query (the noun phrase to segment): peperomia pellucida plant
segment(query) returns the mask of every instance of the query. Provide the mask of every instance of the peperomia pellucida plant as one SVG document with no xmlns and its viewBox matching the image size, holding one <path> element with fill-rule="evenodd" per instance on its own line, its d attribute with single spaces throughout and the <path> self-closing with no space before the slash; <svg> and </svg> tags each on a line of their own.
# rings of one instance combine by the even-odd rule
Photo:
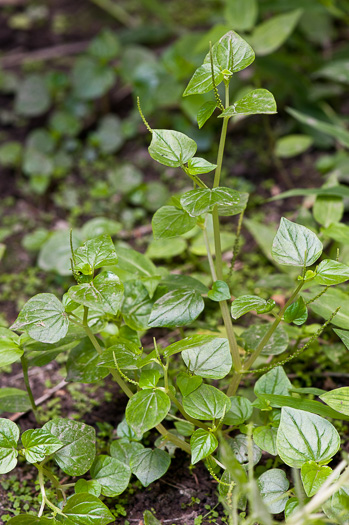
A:
<svg viewBox="0 0 349 525">
<path fill-rule="evenodd" d="M 321 334 L 338 312 L 340 305 L 321 327 L 285 357 L 280 357 L 289 347 L 288 325 L 302 326 L 307 320 L 309 302 L 300 293 L 310 287 L 318 299 L 329 287 L 349 280 L 349 267 L 337 260 L 321 259 L 323 247 L 316 233 L 283 217 L 273 242 L 272 255 L 276 263 L 297 268 L 294 291 L 282 307 L 278 308 L 274 300 L 252 295 L 237 296 L 233 302 L 222 257 L 220 217 L 239 216 L 232 266 L 239 248 L 239 235 L 248 195 L 220 185 L 224 150 L 229 120 L 233 117 L 276 113 L 274 96 L 266 89 L 254 89 L 230 105 L 230 86 L 231 76 L 249 66 L 255 58 L 252 48 L 237 33 L 230 31 L 214 44 L 188 84 L 184 96 L 213 92 L 212 100 L 199 109 L 198 122 L 200 129 L 215 111 L 223 122 L 216 165 L 196 156 L 196 141 L 177 131 L 151 128 L 138 105 L 141 116 L 151 136 L 149 155 L 162 165 L 181 169 L 192 181 L 193 189 L 174 197 L 154 214 L 152 225 L 155 239 L 167 239 L 186 234 L 195 228 L 201 229 L 205 244 L 212 282 L 210 289 L 191 276 L 169 274 L 164 268 L 158 268 L 144 255 L 124 246 L 115 247 L 109 234 L 92 238 L 76 249 L 72 246 L 71 268 L 76 282 L 60 300 L 52 294 L 41 293 L 28 300 L 11 329 L 0 329 L 0 365 L 4 366 L 21 359 L 27 394 L 22 393 L 21 404 L 29 403 L 36 415 L 37 409 L 30 385 L 28 370 L 30 365 L 44 366 L 63 351 L 70 351 L 67 363 L 67 381 L 98 383 L 110 374 L 129 399 L 124 420 L 117 426 L 117 439 L 111 442 L 107 454 L 96 455 L 95 428 L 80 422 L 59 418 L 48 421 L 40 428 L 27 430 L 20 436 L 19 427 L 9 419 L 0 419 L 0 472 L 6 474 L 16 467 L 19 456 L 37 468 L 41 502 L 38 515 L 24 514 L 11 518 L 9 524 L 109 524 L 115 519 L 101 497 L 114 497 L 125 491 L 133 474 L 146 487 L 166 473 L 177 448 L 190 454 L 192 465 L 203 460 L 216 482 L 232 523 L 274 523 L 273 514 L 283 513 L 288 524 L 312 523 L 314 514 L 320 522 L 348 523 L 349 475 L 345 458 L 333 470 L 328 464 L 340 449 L 340 436 L 329 419 L 349 421 L 349 386 L 328 392 L 314 388 L 294 389 L 282 366 L 307 349 Z M 189 328 L 204 311 L 207 302 L 219 303 L 222 325 L 219 335 Z M 141 337 L 151 328 L 180 329 L 182 337 L 167 346 L 155 343 L 149 353 L 143 350 Z M 263 322 L 249 326 L 237 337 L 234 322 L 250 312 L 260 315 Z M 255 400 L 237 391 L 244 376 L 252 373 L 260 375 L 254 385 Z M 257 479 L 254 470 L 263 454 L 275 458 Z M 142 437 L 152 429 L 160 434 L 153 447 L 142 445 Z M 47 482 L 56 492 L 55 502 L 47 496 Z M 202 175 L 214 172 L 213 182 L 205 184 Z M 322 402 L 308 399 L 309 394 L 320 396 Z M 8 389 L 7 396 L 19 396 L 15 389 Z M 343 330 L 337 332 L 345 343 L 347 335 Z M 223 83 L 224 102 L 217 87 Z M 60 482 L 59 471 L 64 472 L 64 480 Z"/>
</svg>

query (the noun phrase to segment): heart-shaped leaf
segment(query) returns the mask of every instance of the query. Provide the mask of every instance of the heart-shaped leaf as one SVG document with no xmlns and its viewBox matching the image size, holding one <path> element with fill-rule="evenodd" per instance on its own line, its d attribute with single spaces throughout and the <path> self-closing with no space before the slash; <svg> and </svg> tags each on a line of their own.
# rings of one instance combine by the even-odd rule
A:
<svg viewBox="0 0 349 525">
<path fill-rule="evenodd" d="M 112 272 L 104 271 L 97 275 L 93 281 L 73 286 L 68 291 L 69 297 L 75 302 L 91 308 L 105 314 L 117 315 L 120 308 L 123 296 L 124 287 L 117 275 Z"/>
<path fill-rule="evenodd" d="M 327 420 L 317 415 L 301 410 L 285 407 L 282 410 L 281 420 L 277 436 L 277 447 L 278 453 L 282 460 L 289 466 L 299 468 L 308 461 L 314 461 L 318 463 L 327 463 L 334 455 L 338 450 L 340 446 L 340 438 L 338 433 L 334 426 Z"/>
<path fill-rule="evenodd" d="M 132 472 L 141 482 L 144 487 L 146 487 L 156 480 L 163 476 L 169 468 L 171 461 L 171 459 L 168 453 L 162 450 L 158 449 L 153 450 L 148 448 L 133 453 L 130 460 L 130 465 Z"/>
<path fill-rule="evenodd" d="M 36 463 L 44 460 L 47 455 L 51 455 L 62 447 L 63 443 L 53 435 L 43 429 L 29 429 L 22 434 L 21 439 L 24 449 L 25 458 L 30 463 Z"/>
<path fill-rule="evenodd" d="M 71 476 L 79 476 L 85 474 L 91 466 L 94 460 L 96 452 L 95 445 L 96 437 L 94 428 L 83 423 L 66 419 L 55 418 L 44 425 L 43 429 L 58 438 L 62 442 L 64 446 L 54 454 L 54 459 L 62 470 L 67 474 Z"/>
<path fill-rule="evenodd" d="M 204 302 L 201 296 L 197 291 L 188 289 L 180 289 L 167 293 L 155 302 L 148 323 L 150 327 L 169 327 L 186 326 L 193 322 L 200 314 L 204 308 Z"/>
<path fill-rule="evenodd" d="M 176 131 L 156 129 L 152 131 L 152 140 L 148 149 L 150 156 L 161 164 L 172 167 L 179 167 L 186 163 L 195 155 L 197 148 L 196 142 L 184 134 Z"/>
<path fill-rule="evenodd" d="M 171 206 L 163 206 L 157 210 L 152 219 L 152 226 L 155 239 L 168 238 L 177 237 L 175 236 L 181 235 L 193 229 L 196 224 L 196 219 L 192 217 L 184 210 Z"/>
<path fill-rule="evenodd" d="M 118 495 L 125 491 L 129 483 L 131 475 L 131 470 L 127 465 L 112 457 L 105 455 L 99 455 L 96 459 L 91 468 L 90 473 L 93 479 L 98 481 L 101 487 L 101 491 L 104 496 L 113 497 Z"/>
<path fill-rule="evenodd" d="M 320 256 L 323 249 L 323 245 L 314 233 L 304 226 L 292 222 L 282 217 L 279 228 L 273 242 L 272 251 L 273 257 L 279 264 L 297 266 L 311 266 Z"/>
<path fill-rule="evenodd" d="M 12 330 L 26 331 L 34 340 L 46 343 L 54 343 L 66 336 L 68 330 L 69 322 L 63 304 L 52 294 L 46 293 L 42 293 L 34 296 L 26 303 L 20 312 L 15 322 L 11 327 Z"/>
<path fill-rule="evenodd" d="M 20 435 L 18 426 L 13 422 L 9 420 L 4 418 L 0 418 L 0 474 L 4 474 L 14 469 L 17 463 L 17 458 L 18 454 L 17 447 L 17 443 Z"/>
<path fill-rule="evenodd" d="M 160 423 L 166 416 L 170 408 L 171 404 L 169 397 L 162 390 L 150 390 L 146 389 L 138 392 L 129 400 L 126 409 L 126 418 L 127 422 L 137 435 L 151 429 Z"/>
<path fill-rule="evenodd" d="M 218 441 L 216 437 L 211 433 L 205 430 L 200 428 L 195 431 L 192 435 L 190 440 L 191 452 L 191 463 L 195 464 L 212 454 L 218 446 Z"/>
<path fill-rule="evenodd" d="M 201 386 L 188 395 L 183 398 L 183 407 L 190 416 L 196 419 L 203 420 L 208 420 L 219 419 L 230 410 L 231 403 L 230 399 L 221 391 L 210 385 L 202 384 Z"/>
<path fill-rule="evenodd" d="M 276 103 L 273 95 L 268 90 L 262 89 L 257 89 L 252 91 L 224 110 L 219 116 L 219 118 L 223 118 L 238 115 L 269 114 L 273 114 L 276 113 Z"/>
</svg>

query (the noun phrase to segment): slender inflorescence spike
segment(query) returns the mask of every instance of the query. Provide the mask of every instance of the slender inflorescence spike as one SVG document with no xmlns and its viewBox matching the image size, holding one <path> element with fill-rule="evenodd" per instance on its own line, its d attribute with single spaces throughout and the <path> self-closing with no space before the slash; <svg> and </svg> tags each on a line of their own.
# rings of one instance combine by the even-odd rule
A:
<svg viewBox="0 0 349 525">
<path fill-rule="evenodd" d="M 331 315 L 330 317 L 320 328 L 309 340 L 307 343 L 298 349 L 291 355 L 287 357 L 287 358 L 272 365 L 265 367 L 253 370 L 246 370 L 241 373 L 263 373 L 269 371 L 278 366 L 282 366 L 289 362 L 309 348 L 312 343 L 319 337 L 328 325 L 333 319 L 337 314 L 341 307 L 338 307 Z"/>
<path fill-rule="evenodd" d="M 113 357 L 115 365 L 121 377 L 130 383 L 136 385 L 138 388 L 139 384 L 139 383 L 131 379 L 123 373 L 119 366 L 117 361 L 116 359 L 115 352 L 113 352 Z"/>
<path fill-rule="evenodd" d="M 230 281 L 231 280 L 235 265 L 238 256 L 240 251 L 240 237 L 243 220 L 244 214 L 244 210 L 240 213 L 239 217 L 237 229 L 236 236 L 233 248 L 233 255 L 231 261 L 229 272 L 228 281 Z"/>
<path fill-rule="evenodd" d="M 212 45 L 211 40 L 209 44 L 210 46 L 210 57 L 211 71 L 213 88 L 217 104 L 217 106 L 222 110 L 220 111 L 224 111 L 224 107 L 219 95 L 217 87 L 215 83 L 214 73 L 213 58 L 212 49 Z"/>
<path fill-rule="evenodd" d="M 324 294 L 326 293 L 330 286 L 325 286 L 321 291 L 321 292 L 311 299 L 306 302 L 305 303 L 306 307 L 307 306 L 312 303 L 318 299 Z"/>
<path fill-rule="evenodd" d="M 73 240 L 72 235 L 73 231 L 74 230 L 70 229 L 70 246 L 72 258 L 71 259 L 73 263 L 74 267 L 76 265 L 76 261 L 74 253 Z M 73 270 L 74 272 L 74 268 L 72 268 Z"/>
<path fill-rule="evenodd" d="M 137 98 L 137 107 L 140 115 L 144 124 L 150 133 L 153 133 L 153 131 L 149 124 L 145 118 L 144 114 L 143 113 L 140 104 L 140 100 L 138 96 Z"/>
</svg>

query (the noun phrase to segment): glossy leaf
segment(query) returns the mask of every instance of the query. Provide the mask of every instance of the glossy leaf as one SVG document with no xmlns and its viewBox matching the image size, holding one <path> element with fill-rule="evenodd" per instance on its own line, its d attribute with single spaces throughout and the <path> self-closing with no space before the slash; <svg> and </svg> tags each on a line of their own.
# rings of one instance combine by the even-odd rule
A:
<svg viewBox="0 0 349 525">
<path fill-rule="evenodd" d="M 197 148 L 196 142 L 184 134 L 176 131 L 156 129 L 152 133 L 152 140 L 148 149 L 150 156 L 161 164 L 172 167 L 179 167 L 187 162 L 195 155 Z"/>
<path fill-rule="evenodd" d="M 211 65 L 207 63 L 197 68 L 187 86 L 182 96 L 197 95 L 207 93 L 213 89 Z M 222 82 L 223 78 L 223 74 L 217 66 L 214 66 L 214 76 L 216 87 Z M 213 107 L 212 112 L 214 111 L 215 107 Z"/>
<path fill-rule="evenodd" d="M 220 188 L 208 189 L 210 188 L 204 189 L 201 188 L 189 191 L 182 196 L 180 201 L 182 206 L 192 217 L 196 217 L 212 211 L 216 205 L 220 215 L 227 215 L 225 216 L 234 215 L 241 212 L 235 210 L 240 203 L 240 194 L 236 191 L 228 188 L 218 187 Z"/>
<path fill-rule="evenodd" d="M 349 416 L 349 387 L 341 387 L 343 388 L 338 388 L 325 393 L 320 396 L 320 399 L 333 409 L 339 412 Z"/>
<path fill-rule="evenodd" d="M 123 293 L 124 289 L 122 284 L 118 277 L 113 272 L 103 271 L 94 278 L 92 282 L 72 286 L 68 291 L 69 297 L 75 302 L 94 309 L 102 313 L 116 315 L 120 308 L 123 297 Z"/>
<path fill-rule="evenodd" d="M 64 517 L 58 514 L 58 520 L 69 525 L 106 525 L 114 521 L 116 519 L 106 506 L 94 495 L 86 493 L 79 493 L 70 497 L 63 508 Z"/>
<path fill-rule="evenodd" d="M 246 398 L 241 396 L 230 396 L 231 404 L 231 408 L 226 413 L 223 421 L 225 425 L 230 425 L 239 426 L 252 416 L 252 405 L 250 401 Z"/>
<path fill-rule="evenodd" d="M 219 118 L 231 117 L 237 115 L 269 114 L 273 114 L 277 112 L 276 103 L 273 95 L 268 90 L 262 89 L 257 89 L 250 92 L 242 98 L 238 100 L 223 111 L 219 116 Z"/>
<path fill-rule="evenodd" d="M 289 323 L 293 322 L 296 325 L 301 325 L 305 323 L 308 317 L 308 312 L 307 307 L 302 296 L 301 296 L 285 310 L 284 317 L 285 322 Z"/>
<path fill-rule="evenodd" d="M 105 234 L 87 241 L 74 252 L 75 263 L 74 264 L 75 269 L 80 271 L 86 275 L 93 275 L 95 269 L 110 265 L 117 264 L 117 257 L 114 245 L 110 236 L 110 235 Z"/>
<path fill-rule="evenodd" d="M 272 468 L 261 475 L 258 479 L 257 483 L 263 500 L 272 514 L 277 514 L 284 511 L 287 502 L 289 497 L 286 493 L 289 487 L 289 482 L 284 471 L 276 468 Z"/>
<path fill-rule="evenodd" d="M 230 372 L 232 365 L 232 360 L 228 340 L 211 336 L 204 336 L 199 340 L 196 346 L 191 345 L 191 348 L 182 351 L 182 357 L 190 372 L 195 374 L 204 378 L 219 379 L 223 378 Z"/>
<path fill-rule="evenodd" d="M 0 474 L 5 474 L 10 471 L 14 469 L 17 463 L 17 459 L 18 453 L 17 448 L 17 444 L 20 434 L 18 426 L 13 422 L 9 420 L 4 418 L 0 418 Z"/>
<path fill-rule="evenodd" d="M 281 366 L 277 366 L 260 377 L 256 382 L 254 387 L 254 391 L 256 395 L 263 394 L 273 394 L 285 396 L 289 396 L 289 390 L 293 387 L 287 376 L 284 370 Z"/>
<path fill-rule="evenodd" d="M 274 456 L 278 455 L 277 454 L 276 440 L 277 436 L 277 429 L 273 427 L 262 426 L 254 429 L 253 432 L 253 438 L 255 443 L 261 450 L 265 451 Z"/>
<path fill-rule="evenodd" d="M 170 238 L 183 234 L 193 229 L 196 224 L 196 219 L 188 214 L 185 210 L 179 209 L 173 206 L 162 206 L 154 215 L 152 221 L 152 226 L 155 239 Z"/>
<path fill-rule="evenodd" d="M 231 296 L 228 284 L 226 282 L 217 280 L 213 283 L 212 288 L 212 289 L 208 291 L 208 297 L 212 300 L 218 302 L 226 300 L 230 300 Z"/>
<path fill-rule="evenodd" d="M 188 172 L 192 175 L 197 175 L 212 172 L 218 166 L 215 164 L 213 164 L 202 158 L 196 157 L 194 157 L 188 160 Z"/>
<path fill-rule="evenodd" d="M 302 14 L 302 9 L 295 9 L 297 10 L 290 11 L 284 14 L 274 16 L 258 25 L 253 32 L 249 40 L 257 55 L 262 56 L 267 55 L 275 51 L 284 43 L 294 30 Z"/>
<path fill-rule="evenodd" d="M 287 349 L 289 341 L 289 338 L 283 327 L 279 325 L 264 347 L 261 353 L 263 355 L 279 355 Z M 270 327 L 270 323 L 266 324 L 253 325 L 243 332 L 242 336 L 245 348 L 253 351 L 256 350 L 258 345 L 266 334 Z"/>
<path fill-rule="evenodd" d="M 157 275 L 157 271 L 156 267 L 148 257 L 141 253 L 135 250 L 121 246 L 117 246 L 118 260 L 118 268 L 120 268 L 133 276 L 133 280 L 136 276 L 143 277 L 151 277 Z"/>
<path fill-rule="evenodd" d="M 160 423 L 166 416 L 170 408 L 171 404 L 169 397 L 163 391 L 157 390 L 152 391 L 148 390 L 143 390 L 136 393 L 128 402 L 126 409 L 126 418 L 127 422 L 137 435 L 151 429 Z"/>
<path fill-rule="evenodd" d="M 328 286 L 343 283 L 349 279 L 349 266 L 334 260 L 328 259 L 324 259 L 319 265 L 316 270 L 315 282 L 319 284 Z"/>
<path fill-rule="evenodd" d="M 43 429 L 29 429 L 22 434 L 21 439 L 24 449 L 25 458 L 30 463 L 35 463 L 43 461 L 45 457 L 52 454 L 61 448 L 64 445 L 61 441 L 51 434 Z"/>
<path fill-rule="evenodd" d="M 19 314 L 16 321 L 11 327 L 12 330 L 26 331 L 34 340 L 46 343 L 54 343 L 60 340 L 67 334 L 69 323 L 65 310 L 62 304 L 53 294 L 43 293 L 36 295 L 26 302 Z"/>
<path fill-rule="evenodd" d="M 152 389 L 156 387 L 158 382 L 161 377 L 161 374 L 159 370 L 155 369 L 145 369 L 147 370 L 142 370 L 139 380 L 139 387 L 143 389 Z"/>
<path fill-rule="evenodd" d="M 209 290 L 207 286 L 197 279 L 187 275 L 178 274 L 170 273 L 162 280 L 162 284 L 167 287 L 168 291 L 173 291 L 180 288 L 189 288 L 196 291 L 201 294 L 207 294 Z"/>
<path fill-rule="evenodd" d="M 120 339 L 120 341 L 104 350 L 103 351 L 98 360 L 98 366 L 117 369 L 115 362 L 116 359 L 117 364 L 120 369 L 133 370 L 138 368 L 137 362 L 143 351 L 138 347 L 138 345 L 126 339 Z"/>
<path fill-rule="evenodd" d="M 221 71 L 228 70 L 235 73 L 249 66 L 255 60 L 255 54 L 251 46 L 234 31 L 229 31 L 217 42 L 212 47 L 213 62 L 214 66 L 218 67 Z M 205 58 L 204 63 L 210 64 L 210 53 L 208 53 Z"/>
<path fill-rule="evenodd" d="M 271 310 L 275 305 L 275 301 L 270 302 L 257 296 L 251 295 L 246 295 L 236 298 L 233 302 L 231 308 L 231 314 L 234 319 L 238 319 L 243 315 L 249 312 L 254 310 L 258 313 L 264 313 Z"/>
<path fill-rule="evenodd" d="M 190 416 L 196 419 L 203 420 L 208 420 L 219 419 L 230 410 L 231 403 L 230 399 L 222 392 L 216 388 L 210 385 L 202 384 L 201 386 L 188 395 L 183 398 L 183 407 Z"/>
<path fill-rule="evenodd" d="M 200 428 L 195 431 L 192 435 L 190 440 L 191 452 L 191 463 L 194 464 L 198 463 L 201 460 L 212 454 L 218 446 L 218 441 L 216 437 L 211 433 L 205 430 Z"/>
<path fill-rule="evenodd" d="M 285 463 L 289 466 L 299 468 L 308 461 L 314 461 L 320 463 L 326 463 L 333 457 L 340 447 L 340 438 L 338 433 L 334 426 L 327 420 L 317 415 L 302 410 L 298 410 L 284 406 L 282 410 L 281 420 L 277 436 L 277 446 L 278 454 Z"/>
<path fill-rule="evenodd" d="M 148 323 L 150 327 L 169 327 L 186 326 L 193 322 L 200 314 L 204 308 L 204 302 L 200 294 L 194 290 L 186 289 L 181 289 L 167 293 L 155 302 Z"/>
<path fill-rule="evenodd" d="M 169 454 L 163 450 L 146 448 L 136 452 L 131 456 L 130 465 L 132 472 L 141 482 L 144 487 L 146 487 L 156 480 L 163 476 L 169 468 L 171 461 Z"/>
<path fill-rule="evenodd" d="M 331 468 L 327 466 L 321 466 L 313 461 L 310 461 L 303 464 L 301 468 L 301 476 L 305 492 L 308 497 L 311 497 L 315 495 L 332 472 Z"/>
<path fill-rule="evenodd" d="M 322 252 L 323 248 L 322 244 L 314 232 L 303 226 L 292 222 L 282 217 L 279 228 L 273 242 L 272 253 L 274 259 L 280 264 L 296 266 L 310 266 L 319 258 Z"/>
<path fill-rule="evenodd" d="M 320 402 L 312 400 L 302 398 L 298 398 L 292 397 L 288 395 L 268 394 L 261 394 L 263 393 L 257 395 L 261 399 L 269 402 L 269 406 L 276 407 L 290 407 L 295 409 L 302 410 L 316 414 L 321 416 L 345 421 L 349 421 L 349 417 L 327 406 Z"/>
<path fill-rule="evenodd" d="M 203 381 L 202 377 L 196 376 L 191 376 L 188 374 L 184 372 L 180 372 L 177 377 L 177 385 L 183 397 L 188 395 L 198 388 L 199 388 Z"/>
<path fill-rule="evenodd" d="M 43 429 L 56 437 L 62 442 L 64 446 L 54 454 L 54 459 L 62 470 L 67 474 L 71 476 L 79 476 L 85 474 L 91 466 L 94 460 L 96 452 L 95 447 L 95 443 L 96 437 L 94 428 L 83 423 L 66 419 L 55 418 L 44 425 Z"/>
<path fill-rule="evenodd" d="M 199 129 L 201 129 L 208 119 L 211 117 L 217 106 L 215 101 L 208 101 L 200 107 L 200 108 L 197 115 L 197 120 Z"/>
<path fill-rule="evenodd" d="M 102 379 L 108 375 L 109 371 L 105 368 L 98 367 L 100 357 L 90 340 L 86 337 L 82 342 L 70 351 L 66 365 L 67 373 L 66 382 L 70 381 L 84 383 L 97 383 Z"/>
<path fill-rule="evenodd" d="M 131 470 L 128 466 L 114 458 L 106 455 L 99 455 L 94 462 L 91 468 L 90 473 L 92 478 L 100 483 L 103 495 L 109 497 L 114 497 L 125 491 L 130 481 L 131 474 Z"/>
</svg>

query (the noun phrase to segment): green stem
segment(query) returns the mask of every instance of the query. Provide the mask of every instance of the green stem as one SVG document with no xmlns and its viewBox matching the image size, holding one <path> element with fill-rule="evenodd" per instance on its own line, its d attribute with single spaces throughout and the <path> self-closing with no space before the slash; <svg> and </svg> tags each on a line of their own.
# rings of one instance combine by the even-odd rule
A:
<svg viewBox="0 0 349 525">
<path fill-rule="evenodd" d="M 283 308 L 280 310 L 278 315 L 260 342 L 257 348 L 246 362 L 244 365 L 244 370 L 248 370 L 259 356 L 265 346 L 268 342 L 280 323 L 285 312 L 288 307 L 294 300 L 297 296 L 304 284 L 304 281 L 301 281 L 291 296 L 285 304 Z"/>
<path fill-rule="evenodd" d="M 224 150 L 225 145 L 227 130 L 228 122 L 230 117 L 223 118 L 223 122 L 217 159 L 217 166 L 215 172 L 213 188 L 219 187 L 220 181 L 221 172 Z M 227 82 L 225 85 L 225 107 L 227 108 L 229 105 L 229 85 Z"/>
<path fill-rule="evenodd" d="M 37 408 L 31 388 L 29 380 L 28 369 L 28 362 L 27 358 L 23 355 L 22 354 L 21 361 L 22 369 L 23 373 L 23 376 L 26 388 L 30 402 L 36 421 L 39 422 L 39 419 L 38 415 Z"/>
<path fill-rule="evenodd" d="M 203 229 L 203 233 L 205 246 L 207 253 L 208 260 L 211 273 L 213 282 L 217 281 L 217 277 L 213 259 L 210 247 L 207 231 L 206 227 L 204 228 Z"/>
<path fill-rule="evenodd" d="M 44 482 L 44 470 L 41 464 L 36 464 L 35 462 L 34 466 L 38 469 L 38 476 L 41 494 L 42 496 L 42 501 L 38 515 L 38 517 L 41 517 L 43 513 L 45 506 L 46 505 L 51 508 L 52 511 L 53 509 L 54 515 L 59 514 L 65 517 L 66 517 L 64 513 L 49 500 L 48 499 L 46 495 L 45 487 Z"/>
<path fill-rule="evenodd" d="M 242 376 L 242 374 L 235 372 L 232 378 L 227 391 L 227 397 L 235 395 L 238 389 Z"/>
<path fill-rule="evenodd" d="M 204 236 L 213 280 L 223 280 L 223 266 L 221 245 L 219 217 L 217 207 L 214 207 L 212 212 L 213 222 L 213 227 L 215 250 L 215 260 L 216 264 L 214 272 L 214 266 L 210 259 L 210 252 L 208 239 L 204 231 Z M 221 301 L 220 304 L 221 313 L 226 330 L 235 371 L 240 371 L 242 366 L 240 355 L 234 332 L 228 305 L 226 301 Z M 229 117 L 225 117 L 223 121 L 217 159 L 217 167 L 215 173 L 213 188 L 219 187 L 227 130 Z M 225 82 L 225 107 L 229 107 L 229 83 Z"/>
</svg>

